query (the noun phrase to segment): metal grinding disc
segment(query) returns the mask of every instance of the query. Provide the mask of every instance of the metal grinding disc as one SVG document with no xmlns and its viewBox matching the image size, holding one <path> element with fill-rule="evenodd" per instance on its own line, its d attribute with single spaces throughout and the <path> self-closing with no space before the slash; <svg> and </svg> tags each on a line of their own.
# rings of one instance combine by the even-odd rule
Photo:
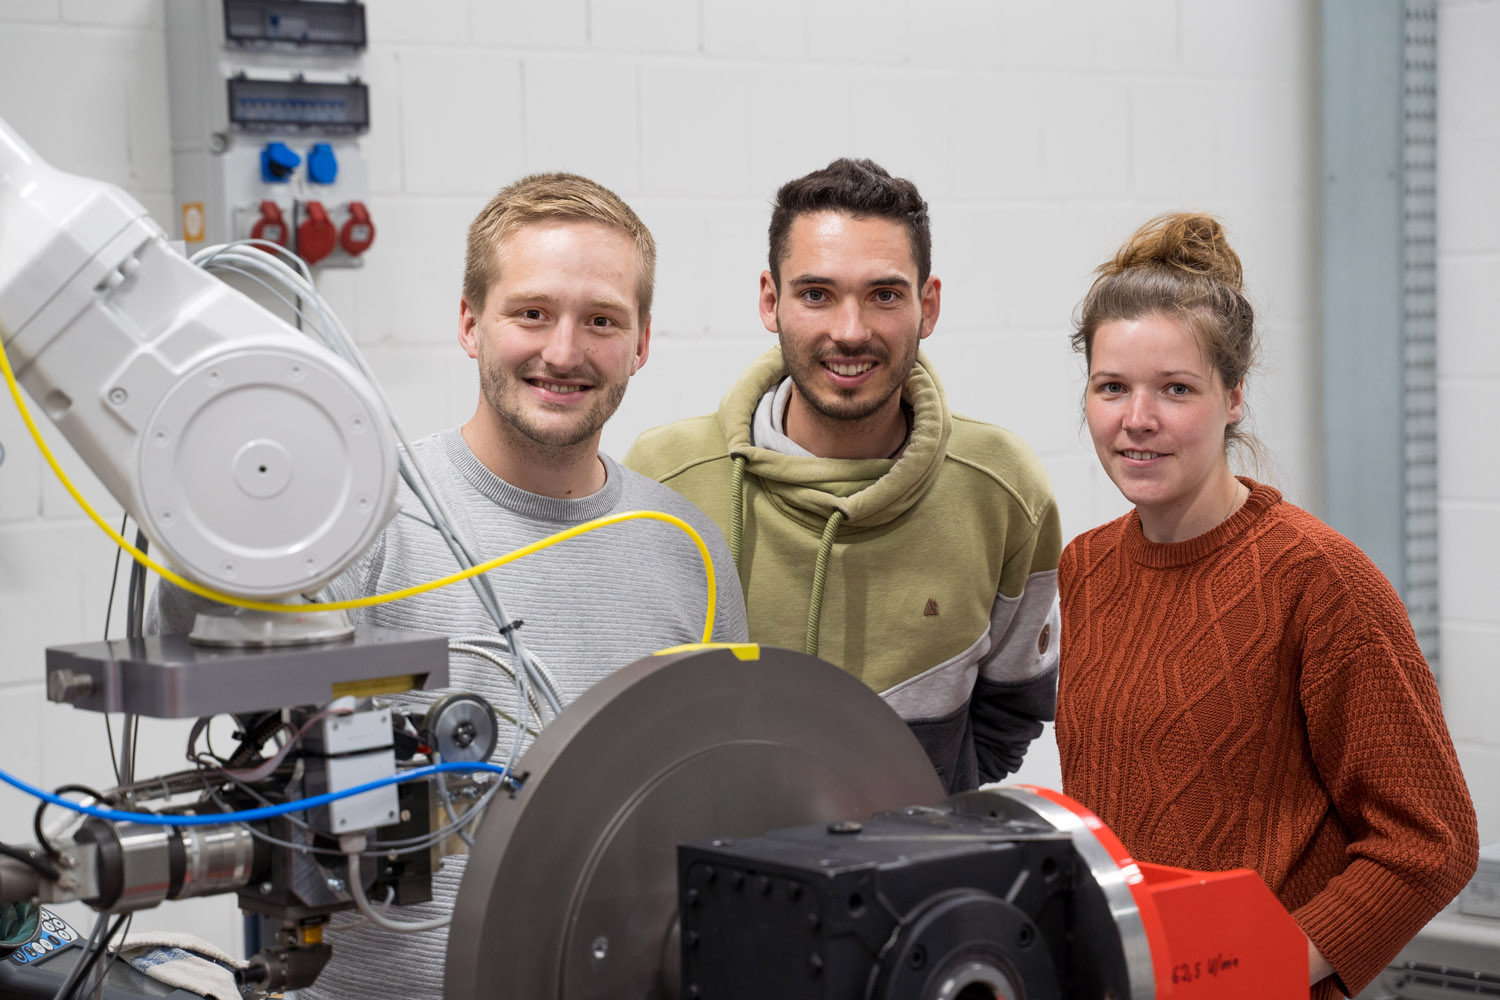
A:
<svg viewBox="0 0 1500 1000">
<path fill-rule="evenodd" d="M 499 797 L 490 805 L 470 852 L 449 935 L 445 996 L 521 1000 L 676 997 L 680 962 L 676 923 L 676 845 L 682 841 L 744 836 L 814 822 L 864 818 L 879 810 L 940 801 L 943 789 L 926 755 L 904 722 L 861 682 L 830 664 L 800 653 L 762 647 L 758 659 L 742 660 L 726 648 L 645 658 L 609 676 L 572 704 L 544 730 L 516 768 L 525 783 L 513 798 Z"/>
</svg>

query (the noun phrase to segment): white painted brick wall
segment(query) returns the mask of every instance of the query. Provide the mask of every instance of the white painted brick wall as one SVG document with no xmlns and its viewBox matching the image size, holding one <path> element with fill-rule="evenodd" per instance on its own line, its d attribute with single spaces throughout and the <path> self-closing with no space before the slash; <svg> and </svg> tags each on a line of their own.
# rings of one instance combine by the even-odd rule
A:
<svg viewBox="0 0 1500 1000">
<path fill-rule="evenodd" d="M 730 380 L 773 341 L 755 312 L 770 200 L 778 184 L 842 154 L 871 156 L 920 184 L 933 206 L 935 272 L 944 278 L 944 314 L 930 345 L 958 411 L 1015 427 L 1040 451 L 1053 474 L 1068 535 L 1120 514 L 1126 505 L 1099 469 L 1079 423 L 1080 365 L 1066 347 L 1069 318 L 1095 267 L 1143 219 L 1166 208 L 1199 207 L 1222 214 L 1246 260 L 1251 293 L 1265 322 L 1267 364 L 1252 383 L 1251 404 L 1285 493 L 1316 511 L 1320 505 L 1316 5 L 1294 0 L 1232 5 L 1212 0 L 767 0 L 752 4 L 728 0 L 371 0 L 369 14 L 373 130 L 365 140 L 377 241 L 363 270 L 328 273 L 322 287 L 369 355 L 407 427 L 418 434 L 464 420 L 476 402 L 473 366 L 454 342 L 465 227 L 497 188 L 526 171 L 563 167 L 613 184 L 653 227 L 661 246 L 653 351 L 603 441 L 618 456 L 642 428 L 714 408 Z M 162 0 L 9 0 L 0 6 L 0 113 L 60 167 L 118 182 L 173 227 Z M 39 683 L 45 644 L 93 639 L 101 628 L 110 546 L 70 508 L 0 399 L 0 649 L 0 687 L 28 722 L 6 764 L 42 782 L 105 778 L 98 720 L 46 704 Z M 1466 387 L 1445 401 L 1444 426 L 1489 426 L 1478 408 L 1500 375 L 1490 291 L 1500 282 L 1499 134 L 1493 113 L 1500 0 L 1444 2 L 1443 377 Z M 1493 698 L 1486 672 L 1500 632 L 1487 571 L 1500 556 L 1474 557 L 1475 540 L 1500 511 L 1485 440 L 1461 432 L 1444 446 L 1476 464 L 1445 475 L 1445 597 L 1467 617 L 1446 623 L 1445 684 L 1450 700 Z M 1471 711 L 1454 721 L 1475 786 L 1500 785 L 1500 736 Z M 228 944 L 239 940 L 233 913 L 219 900 L 189 919 Z M 1049 735 L 1035 748 L 1022 777 L 1056 786 L 1058 763 Z M 181 726 L 151 726 L 146 752 L 165 767 L 180 751 Z M 1483 803 L 1491 840 L 1500 809 L 1492 791 Z M 0 835 L 21 837 L 6 806 Z M 85 473 L 86 491 L 113 511 Z"/>
<path fill-rule="evenodd" d="M 801 0 L 764 0 L 755 4 L 712 1 L 701 5 L 703 54 L 709 58 L 728 57 L 755 57 L 779 60 L 799 60 L 808 53 L 805 25 L 805 3 Z"/>
<path fill-rule="evenodd" d="M 694 53 L 700 48 L 701 36 L 698 0 L 593 0 L 588 4 L 590 42 L 598 49 L 617 49 L 635 54 L 650 53 Z"/>
<path fill-rule="evenodd" d="M 525 59 L 524 137 L 518 137 L 518 149 L 524 150 L 526 171 L 566 170 L 588 176 L 627 197 L 641 190 L 641 151 L 640 104 L 637 60 L 630 57 L 581 53 L 552 56 L 538 56 Z"/>
<path fill-rule="evenodd" d="M 498 188 L 496 181 L 522 173 L 525 163 L 521 139 L 523 126 L 522 61 L 510 55 L 487 52 L 478 45 L 403 47 L 399 52 L 401 150 L 403 154 L 405 193 L 435 196 L 471 195 L 479 199 Z"/>
<path fill-rule="evenodd" d="M 1500 393 L 1500 324 L 1494 304 L 1494 291 L 1500 284 L 1500 145 L 1500 119 L 1494 99 L 1500 91 L 1500 0 L 1442 0 L 1439 7 L 1438 267 L 1440 596 L 1443 691 L 1455 738 L 1479 812 L 1482 842 L 1500 841 L 1500 686 L 1500 593 L 1495 568 L 1500 562 L 1500 459 L 1493 432 L 1495 400 Z"/>
<path fill-rule="evenodd" d="M 484 47 L 523 50 L 582 48 L 589 44 L 587 0 L 560 0 L 541 4 L 533 0 L 468 0 L 473 42 Z M 421 5 L 409 5 L 401 0 L 378 0 L 372 19 L 378 20 L 387 16 L 388 8 L 413 7 L 419 12 Z M 388 39 L 396 44 L 404 44 L 404 38 L 398 33 Z M 450 43 L 460 40 L 451 36 L 444 40 Z M 458 6 L 464 6 L 464 0 L 457 0 Z"/>
</svg>

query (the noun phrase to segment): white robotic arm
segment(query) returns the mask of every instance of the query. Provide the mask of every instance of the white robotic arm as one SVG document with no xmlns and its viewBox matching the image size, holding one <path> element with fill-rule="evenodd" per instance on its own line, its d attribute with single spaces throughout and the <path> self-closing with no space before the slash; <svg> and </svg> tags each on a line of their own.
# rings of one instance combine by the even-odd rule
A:
<svg viewBox="0 0 1500 1000">
<path fill-rule="evenodd" d="M 0 337 L 18 380 L 157 547 L 183 575 L 220 592 L 263 600 L 316 590 L 355 560 L 394 513 L 397 456 L 393 431 L 374 390 L 349 364 L 175 252 L 141 205 L 115 186 L 52 169 L 0 118 Z"/>
</svg>

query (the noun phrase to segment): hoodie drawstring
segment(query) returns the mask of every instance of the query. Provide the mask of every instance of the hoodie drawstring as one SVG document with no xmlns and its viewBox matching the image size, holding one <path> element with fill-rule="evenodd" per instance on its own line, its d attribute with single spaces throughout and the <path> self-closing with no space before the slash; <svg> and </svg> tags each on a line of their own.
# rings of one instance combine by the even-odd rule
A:
<svg viewBox="0 0 1500 1000">
<path fill-rule="evenodd" d="M 808 654 L 816 656 L 818 652 L 822 599 L 826 580 L 827 566 L 839 524 L 846 518 L 842 510 L 835 510 L 826 521 L 816 558 L 811 596 L 809 604 L 804 648 Z M 744 524 L 744 507 L 745 501 L 744 478 L 747 461 L 744 455 L 733 455 L 730 488 L 730 527 L 728 541 L 733 562 L 739 567 Z"/>
<path fill-rule="evenodd" d="M 730 509 L 730 524 L 729 545 L 733 561 L 738 567 L 744 523 L 744 495 L 743 482 L 746 463 L 746 458 L 742 455 L 733 455 L 730 488 L 731 492 Z"/>
<path fill-rule="evenodd" d="M 839 524 L 845 516 L 842 510 L 835 510 L 828 519 L 821 538 L 815 566 L 811 597 L 809 604 L 805 644 L 805 652 L 816 657 L 818 653 L 822 597 L 825 585 L 827 566 Z"/>
</svg>

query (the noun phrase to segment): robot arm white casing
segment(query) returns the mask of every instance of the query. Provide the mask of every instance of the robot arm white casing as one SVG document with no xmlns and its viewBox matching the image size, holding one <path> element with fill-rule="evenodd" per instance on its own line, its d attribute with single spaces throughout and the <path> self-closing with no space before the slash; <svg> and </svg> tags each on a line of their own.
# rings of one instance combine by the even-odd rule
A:
<svg viewBox="0 0 1500 1000">
<path fill-rule="evenodd" d="M 318 589 L 355 560 L 394 513 L 397 458 L 393 432 L 376 394 L 366 380 L 342 359 L 176 253 L 139 203 L 114 186 L 52 169 L 0 119 L 0 333 L 18 379 L 157 548 L 183 576 L 232 595 L 270 599 Z"/>
</svg>

